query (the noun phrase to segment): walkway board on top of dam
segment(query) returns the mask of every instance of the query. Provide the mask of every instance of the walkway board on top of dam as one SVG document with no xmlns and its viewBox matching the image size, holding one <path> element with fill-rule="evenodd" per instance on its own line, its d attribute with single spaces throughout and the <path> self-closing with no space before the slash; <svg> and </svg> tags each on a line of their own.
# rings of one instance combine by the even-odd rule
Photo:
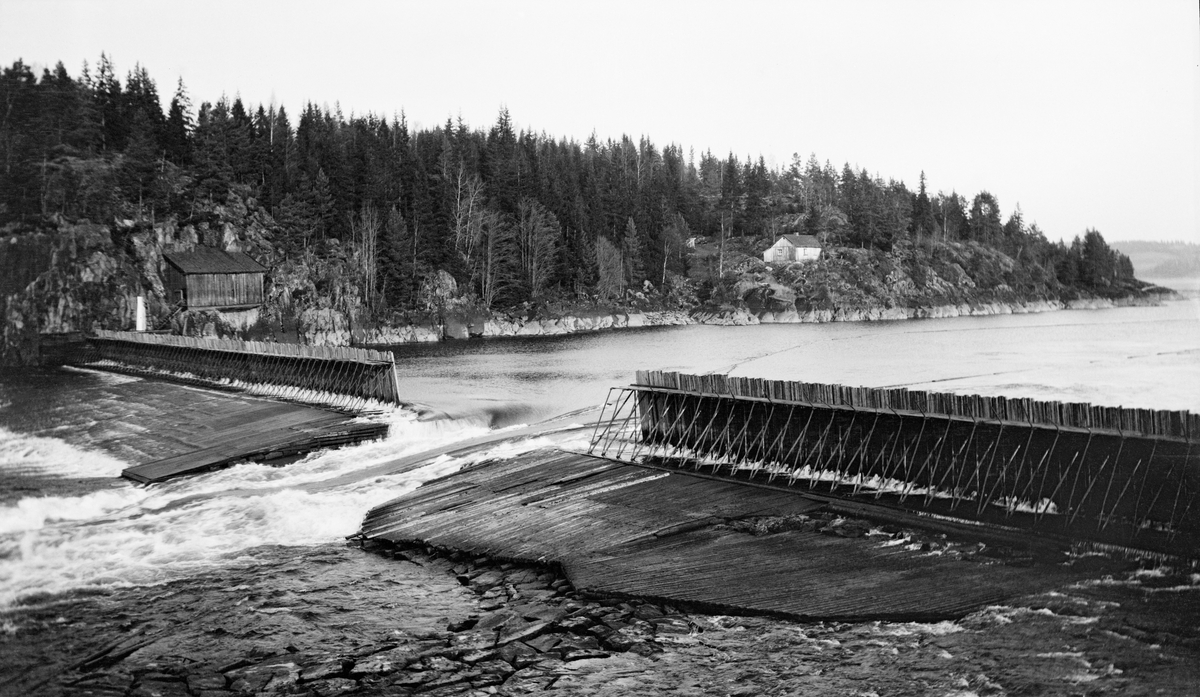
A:
<svg viewBox="0 0 1200 697">
<path fill-rule="evenodd" d="M 715 610 L 769 614 L 806 619 L 869 620 L 929 620 L 954 618 L 1015 596 L 1047 589 L 1077 578 L 1078 574 L 1053 565 L 1020 568 L 922 552 L 877 535 L 854 539 L 798 530 L 755 536 L 723 524 L 730 519 L 819 513 L 825 503 L 791 492 L 640 467 L 547 448 L 508 460 L 491 461 L 429 483 L 368 513 L 361 530 L 366 537 L 400 543 L 417 542 L 521 561 L 559 563 L 578 590 L 602 595 L 653 598 Z"/>
<path fill-rule="evenodd" d="M 148 431 L 168 431 L 173 442 L 173 454 L 125 469 L 121 476 L 142 483 L 156 483 L 175 477 L 208 471 L 245 460 L 274 460 L 319 449 L 339 446 L 381 437 L 387 434 L 387 424 L 357 421 L 355 416 L 312 407 L 245 397 L 234 398 L 204 395 L 202 391 L 181 389 L 164 412 L 152 417 L 143 424 Z"/>
</svg>

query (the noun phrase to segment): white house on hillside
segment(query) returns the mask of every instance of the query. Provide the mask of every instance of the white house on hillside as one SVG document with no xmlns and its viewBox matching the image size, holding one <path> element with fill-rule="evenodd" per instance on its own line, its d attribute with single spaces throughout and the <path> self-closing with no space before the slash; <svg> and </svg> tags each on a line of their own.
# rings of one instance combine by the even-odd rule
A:
<svg viewBox="0 0 1200 697">
<path fill-rule="evenodd" d="M 763 262 L 774 263 L 781 263 L 818 260 L 821 253 L 821 246 L 817 238 L 811 235 L 791 234 L 784 234 L 768 249 L 763 254 Z"/>
</svg>

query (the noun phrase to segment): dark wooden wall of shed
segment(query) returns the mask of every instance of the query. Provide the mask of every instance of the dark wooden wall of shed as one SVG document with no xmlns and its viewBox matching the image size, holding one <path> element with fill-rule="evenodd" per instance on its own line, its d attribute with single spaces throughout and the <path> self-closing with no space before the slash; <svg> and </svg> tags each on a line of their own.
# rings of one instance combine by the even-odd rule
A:
<svg viewBox="0 0 1200 697">
<path fill-rule="evenodd" d="M 263 304 L 263 273 L 246 273 L 236 274 L 191 274 L 186 276 L 187 288 L 187 307 L 194 308 L 245 306 Z"/>
<path fill-rule="evenodd" d="M 184 275 L 176 267 L 167 264 L 164 280 L 164 284 L 167 295 L 167 301 L 172 305 L 186 299 L 185 295 L 187 287 Z"/>
</svg>

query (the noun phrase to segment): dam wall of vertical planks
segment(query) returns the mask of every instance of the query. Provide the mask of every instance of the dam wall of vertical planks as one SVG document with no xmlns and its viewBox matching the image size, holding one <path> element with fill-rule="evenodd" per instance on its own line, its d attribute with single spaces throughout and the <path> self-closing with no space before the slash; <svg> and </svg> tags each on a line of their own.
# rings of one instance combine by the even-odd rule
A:
<svg viewBox="0 0 1200 697">
<path fill-rule="evenodd" d="M 1071 403 L 703 375 L 640 370 L 633 386 L 612 390 L 592 440 L 590 453 L 622 461 L 682 468 L 808 490 L 908 510 L 1094 543 L 1193 559 L 1200 558 L 1200 415 L 1179 411 L 1113 408 Z"/>
<path fill-rule="evenodd" d="M 394 358 L 390 353 L 347 347 L 325 347 L 263 342 L 197 338 L 134 332 L 99 331 L 87 340 L 90 348 L 75 363 L 106 369 L 153 374 L 160 377 L 219 387 L 237 386 L 266 396 L 354 409 L 374 404 L 397 405 L 400 401 Z"/>
</svg>

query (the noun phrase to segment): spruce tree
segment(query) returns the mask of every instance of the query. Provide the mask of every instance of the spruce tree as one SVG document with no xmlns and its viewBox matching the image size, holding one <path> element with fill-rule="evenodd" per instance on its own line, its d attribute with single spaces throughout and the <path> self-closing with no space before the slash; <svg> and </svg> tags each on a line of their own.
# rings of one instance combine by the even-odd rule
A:
<svg viewBox="0 0 1200 697">
<path fill-rule="evenodd" d="M 192 149 L 191 136 L 196 124 L 192 114 L 192 106 L 181 77 L 177 81 L 177 88 L 169 106 L 168 114 L 164 128 L 163 144 L 167 159 L 177 165 L 184 166 L 191 164 L 192 160 Z"/>
</svg>

